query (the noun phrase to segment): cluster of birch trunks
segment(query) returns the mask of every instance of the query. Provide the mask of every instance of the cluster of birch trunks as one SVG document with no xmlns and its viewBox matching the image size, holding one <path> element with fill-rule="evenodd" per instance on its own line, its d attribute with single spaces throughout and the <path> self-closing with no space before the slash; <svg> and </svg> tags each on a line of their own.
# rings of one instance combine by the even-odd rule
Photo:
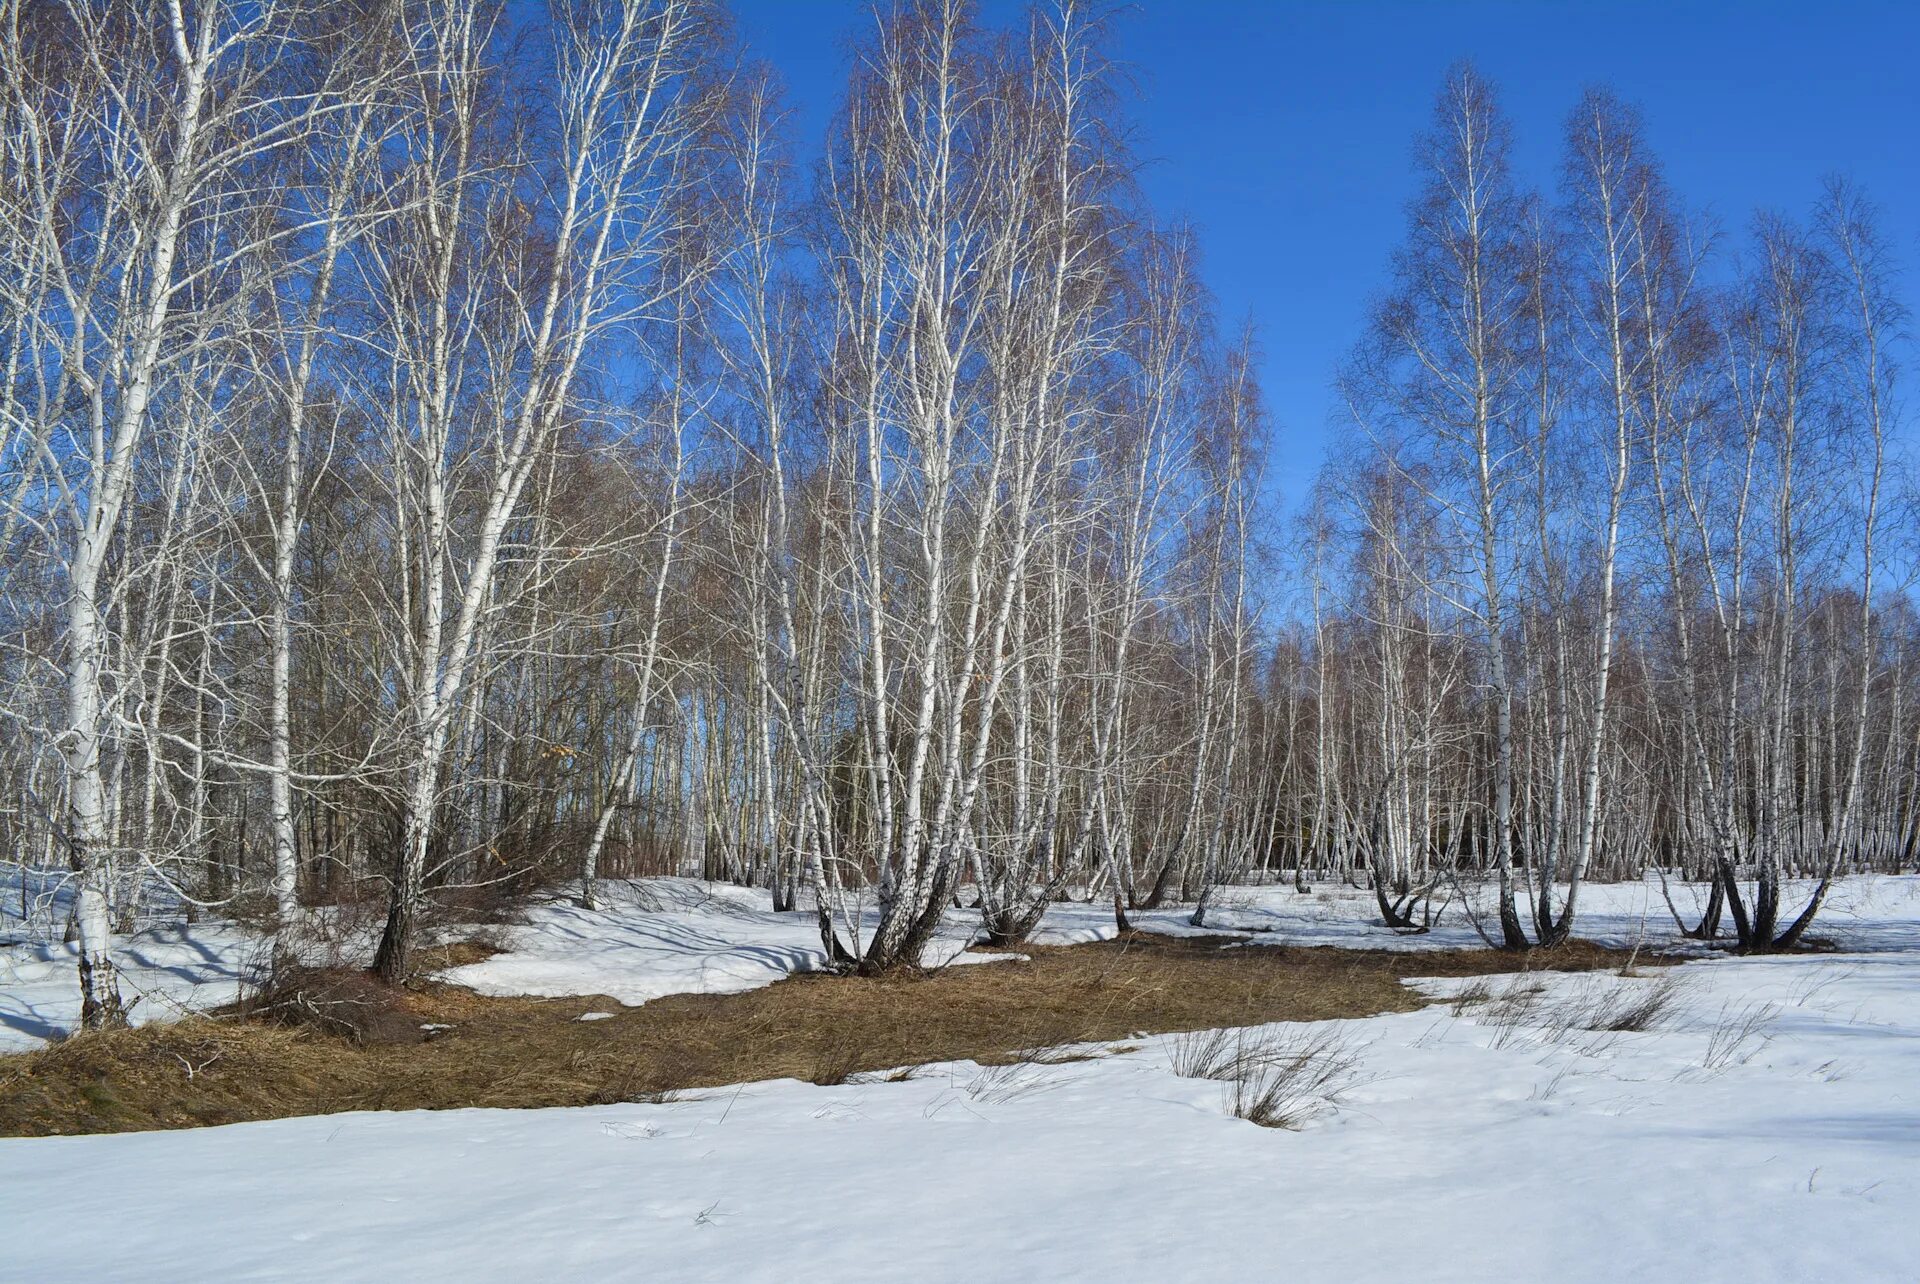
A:
<svg viewBox="0 0 1920 1284">
<path fill-rule="evenodd" d="M 961 0 L 918 0 L 865 14 L 826 138 L 803 150 L 772 71 L 748 59 L 711 0 L 557 0 L 544 10 L 472 0 L 0 0 L 0 716 L 0 857 L 23 871 L 21 917 L 76 940 L 88 1025 L 122 1019 L 111 940 L 152 914 L 248 914 L 292 940 L 319 905 L 384 912 L 376 969 L 405 980 L 432 910 L 564 883 L 591 907 L 603 879 L 681 872 L 764 885 L 775 907 L 815 913 L 830 958 L 871 972 L 914 963 L 943 916 L 970 912 L 995 942 L 1020 941 L 1062 896 L 1207 912 L 1216 888 L 1254 877 L 1370 881 L 1389 925 L 1419 931 L 1435 907 L 1482 886 L 1495 893 L 1488 936 L 1511 947 L 1565 937 L 1582 880 L 1667 868 L 1713 882 L 1708 923 L 1753 948 L 1794 943 L 1812 912 L 1784 902 L 1786 878 L 1910 862 L 1916 770 L 1900 539 L 1891 270 L 1863 199 L 1837 185 L 1807 224 L 1767 219 L 1733 252 L 1667 194 L 1633 111 L 1596 92 L 1569 119 L 1562 188 L 1522 193 L 1489 88 L 1464 68 L 1443 89 L 1391 285 L 1343 377 L 1341 446 L 1295 522 L 1276 519 L 1254 340 L 1217 326 L 1189 228 L 1158 218 L 1139 190 L 1105 7 L 1054 0 L 997 29 Z"/>
</svg>

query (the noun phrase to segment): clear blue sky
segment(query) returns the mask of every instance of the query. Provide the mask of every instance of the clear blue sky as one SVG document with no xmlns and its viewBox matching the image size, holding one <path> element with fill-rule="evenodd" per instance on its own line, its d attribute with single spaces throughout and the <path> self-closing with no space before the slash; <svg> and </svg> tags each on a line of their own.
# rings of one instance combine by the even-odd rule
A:
<svg viewBox="0 0 1920 1284">
<path fill-rule="evenodd" d="M 1295 497 L 1318 469 L 1337 419 L 1330 379 L 1380 288 L 1414 183 L 1409 157 L 1448 64 L 1469 56 L 1498 84 L 1515 132 L 1515 160 L 1523 181 L 1547 187 L 1557 181 L 1560 126 L 1584 85 L 1604 82 L 1645 109 L 1651 138 L 1680 197 L 1738 239 L 1757 205 L 1804 213 L 1827 172 L 1851 174 L 1878 204 L 1905 265 L 1920 270 L 1920 2 L 1575 3 L 1474 0 L 1459 3 L 1142 0 L 1120 19 L 1116 52 L 1135 79 L 1133 110 L 1147 191 L 1158 211 L 1195 222 L 1224 323 L 1252 316 L 1265 352 L 1264 384 L 1277 427 L 1270 481 L 1285 499 Z M 844 79 L 846 39 L 866 18 L 863 0 L 732 0 L 743 40 L 780 70 L 794 101 L 803 147 L 815 148 Z M 987 0 L 988 21 L 1012 20 L 1021 10 L 1011 0 Z M 1903 291 L 1910 308 L 1918 295 L 1911 269 Z"/>
</svg>

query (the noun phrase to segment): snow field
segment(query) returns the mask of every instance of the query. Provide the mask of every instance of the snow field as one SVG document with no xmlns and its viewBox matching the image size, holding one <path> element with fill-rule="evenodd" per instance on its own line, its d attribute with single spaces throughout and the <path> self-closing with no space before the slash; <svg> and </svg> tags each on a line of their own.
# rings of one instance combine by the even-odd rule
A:
<svg viewBox="0 0 1920 1284">
<path fill-rule="evenodd" d="M 1293 1131 L 1256 1127 L 1229 1114 L 1230 1085 L 1175 1075 L 1179 1035 L 1132 1040 L 1089 1060 L 925 1067 L 903 1081 L 877 1075 L 831 1088 L 774 1080 L 649 1104 L 571 1110 L 360 1113 L 169 1133 L 7 1141 L 0 1204 L 36 1233 L 9 1238 L 6 1271 L 13 1278 L 170 1279 L 1133 1280 L 1533 1279 L 1548 1261 L 1557 1280 L 1912 1280 L 1920 1242 L 1911 1211 L 1920 1201 L 1920 957 L 1891 954 L 1706 960 L 1636 977 L 1546 974 L 1422 984 L 1435 997 L 1468 1002 L 1326 1025 L 1357 1058 L 1333 1107 Z M 1568 1013 L 1620 1010 L 1600 999 L 1672 990 L 1652 1030 L 1609 1032 L 1565 1028 Z M 112 1235 L 88 1229 L 101 1206 L 114 1209 Z M 1247 1036 L 1296 1037 L 1301 1027 L 1277 1026 Z"/>
</svg>

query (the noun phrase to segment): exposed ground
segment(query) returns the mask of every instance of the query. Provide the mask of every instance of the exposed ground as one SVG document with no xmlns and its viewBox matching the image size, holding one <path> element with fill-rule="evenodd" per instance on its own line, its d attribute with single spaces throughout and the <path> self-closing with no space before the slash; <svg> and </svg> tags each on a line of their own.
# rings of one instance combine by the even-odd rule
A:
<svg viewBox="0 0 1920 1284">
<path fill-rule="evenodd" d="M 934 1062 L 1004 1060 L 1024 1049 L 1176 1031 L 1359 1017 L 1416 1009 L 1432 1000 L 1401 983 L 1406 977 L 1467 977 L 1534 968 L 1569 972 L 1621 966 L 1630 954 L 1582 942 L 1520 958 L 1483 949 L 1419 952 L 1244 945 L 1227 939 L 1137 935 L 1118 942 L 1030 949 L 1028 958 L 885 979 L 802 975 L 741 994 L 678 994 L 629 1008 L 602 997 L 486 997 L 443 983 L 399 993 L 356 987 L 362 1038 L 229 1016 L 74 1037 L 39 1051 L 0 1058 L 0 1135 L 27 1136 L 179 1128 L 345 1111 L 596 1105 L 653 1099 L 672 1091 L 779 1078 L 838 1084 L 852 1074 Z"/>
</svg>

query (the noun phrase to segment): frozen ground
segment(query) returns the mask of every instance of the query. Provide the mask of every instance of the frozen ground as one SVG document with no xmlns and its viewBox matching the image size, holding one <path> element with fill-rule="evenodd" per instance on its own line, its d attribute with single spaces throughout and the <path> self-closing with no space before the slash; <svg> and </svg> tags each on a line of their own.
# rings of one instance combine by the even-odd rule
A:
<svg viewBox="0 0 1920 1284">
<path fill-rule="evenodd" d="M 912 1079 L 817 1087 L 790 1081 L 754 1083 L 666 1103 L 570 1110 L 364 1113 L 165 1133 L 0 1142 L 0 1206 L 16 1232 L 0 1251 L 0 1275 L 16 1279 L 923 1280 L 1487 1280 L 1913 1281 L 1920 1246 L 1920 954 L 1889 949 L 1872 954 L 1705 960 L 1681 966 L 1672 1007 L 1649 1032 L 1594 1033 L 1569 1022 L 1602 1009 L 1609 994 L 1649 995 L 1663 980 L 1541 974 L 1490 983 L 1491 1000 L 1333 1025 L 1356 1059 L 1339 1095 L 1296 1132 L 1258 1127 L 1231 1116 L 1222 1083 L 1174 1075 L 1176 1039 L 1140 1038 L 1092 1060 L 985 1070 L 968 1062 L 927 1068 Z M 1437 998 L 1461 993 L 1458 981 L 1428 983 Z"/>
</svg>

